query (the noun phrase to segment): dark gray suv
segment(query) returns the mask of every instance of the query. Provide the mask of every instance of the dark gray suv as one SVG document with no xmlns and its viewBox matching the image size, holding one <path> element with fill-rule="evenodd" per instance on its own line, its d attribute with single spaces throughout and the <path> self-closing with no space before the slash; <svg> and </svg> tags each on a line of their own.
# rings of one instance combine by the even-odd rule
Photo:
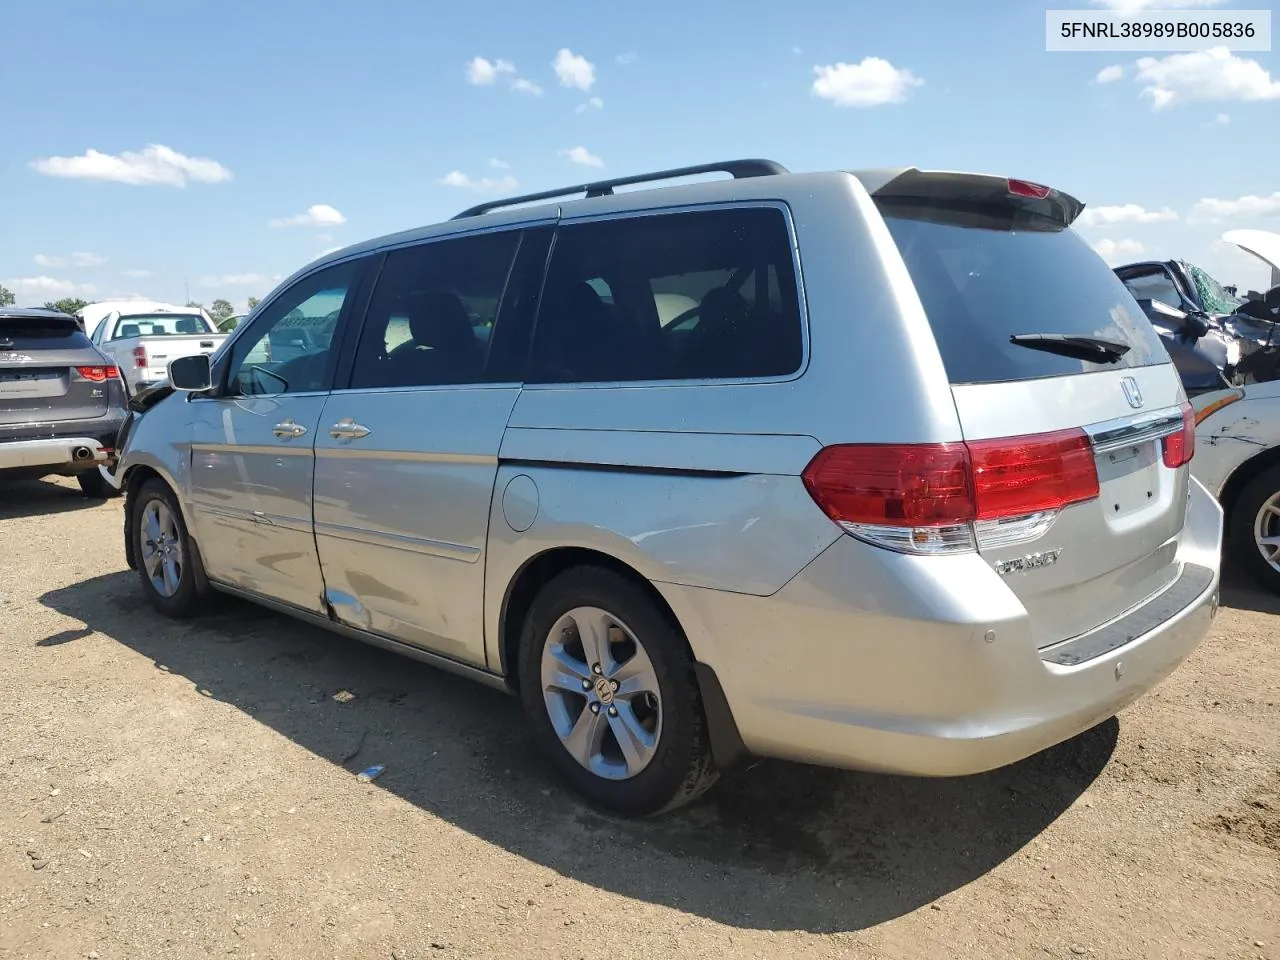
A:
<svg viewBox="0 0 1280 960">
<path fill-rule="evenodd" d="M 74 317 L 48 309 L 0 307 L 0 478 L 37 477 L 53 474 L 76 476 L 85 495 L 96 499 L 117 493 L 101 469 L 114 464 L 116 436 L 127 415 L 127 399 L 118 368 L 90 342 Z"/>
</svg>

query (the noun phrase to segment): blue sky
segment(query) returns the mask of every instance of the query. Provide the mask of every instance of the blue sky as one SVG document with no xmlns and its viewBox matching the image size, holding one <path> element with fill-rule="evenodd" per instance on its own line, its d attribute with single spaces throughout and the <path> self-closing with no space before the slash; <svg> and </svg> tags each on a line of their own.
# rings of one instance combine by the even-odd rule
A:
<svg viewBox="0 0 1280 960">
<path fill-rule="evenodd" d="M 239 306 L 328 248 L 446 217 L 484 197 L 736 156 L 769 156 L 796 170 L 905 165 L 1002 173 L 1060 186 L 1095 208 L 1080 230 L 1115 262 L 1152 255 L 1191 258 L 1227 282 L 1258 286 L 1267 278 L 1259 264 L 1216 239 L 1232 226 L 1280 230 L 1280 63 L 1274 55 L 1046 53 L 1044 6 L 1018 2 L 756 2 L 610 4 L 564 0 L 554 5 L 478 0 L 460 6 L 396 0 L 175 4 L 170 1 L 6 0 L 0 13 L 0 281 L 26 302 L 135 293 L 171 300 L 227 298 Z M 1053 7 L 1153 6 L 1266 7 L 1253 3 L 1054 0 Z"/>
</svg>

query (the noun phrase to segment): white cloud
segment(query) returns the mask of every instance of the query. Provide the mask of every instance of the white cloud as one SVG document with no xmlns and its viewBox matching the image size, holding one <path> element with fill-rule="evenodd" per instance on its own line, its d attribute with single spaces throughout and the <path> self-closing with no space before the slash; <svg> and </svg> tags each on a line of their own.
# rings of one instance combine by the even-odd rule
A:
<svg viewBox="0 0 1280 960">
<path fill-rule="evenodd" d="M 1100 70 L 1095 78 L 1095 82 L 1099 84 L 1108 84 L 1122 79 L 1124 75 L 1124 67 L 1120 65 L 1111 65 Z"/>
<path fill-rule="evenodd" d="M 1229 125 L 1231 121 L 1230 115 L 1226 113 L 1218 113 L 1215 118 L 1215 123 L 1219 125 Z"/>
<path fill-rule="evenodd" d="M 1141 242 L 1131 239 L 1114 240 L 1110 239 L 1101 239 L 1094 246 L 1095 250 L 1109 263 L 1116 264 L 1141 254 L 1146 250 Z"/>
<path fill-rule="evenodd" d="M 525 78 L 517 78 L 512 82 L 511 87 L 513 91 L 535 96 L 542 96 L 544 92 L 543 88 L 534 82 Z"/>
<path fill-rule="evenodd" d="M 517 180 L 509 174 L 498 178 L 483 177 L 473 178 L 462 171 L 454 170 L 449 173 L 439 181 L 442 185 L 469 190 L 479 193 L 494 192 L 510 192 L 515 190 L 519 185 Z"/>
<path fill-rule="evenodd" d="M 0 280 L 0 284 L 15 293 L 20 305 L 25 301 L 55 299 L 82 294 L 91 296 L 98 288 L 92 284 L 80 284 L 70 281 L 58 279 L 45 275 L 39 275 L 33 277 L 17 278 Z"/>
<path fill-rule="evenodd" d="M 1177 104 L 1220 101 L 1249 102 L 1280 100 L 1280 80 L 1273 80 L 1270 73 L 1256 61 L 1235 56 L 1225 46 L 1208 50 L 1174 54 L 1163 58 L 1141 58 L 1136 63 L 1136 80 L 1144 85 L 1141 94 L 1150 100 L 1155 112 Z"/>
<path fill-rule="evenodd" d="M 637 53 L 633 51 L 628 51 L 616 56 L 615 61 L 620 65 L 626 66 L 634 64 L 639 58 Z"/>
<path fill-rule="evenodd" d="M 1266 217 L 1280 215 L 1280 190 L 1268 196 L 1247 195 L 1233 200 L 1210 198 L 1200 199 L 1194 204 L 1189 219 L 1201 221 L 1217 221 L 1225 219 L 1241 217 Z"/>
<path fill-rule="evenodd" d="M 492 158 L 487 162 L 490 168 L 498 170 L 508 170 L 512 167 L 509 163 L 497 158 Z"/>
<path fill-rule="evenodd" d="M 316 235 L 316 239 L 320 242 L 329 243 L 333 242 L 334 238 L 333 235 L 326 233 L 321 233 Z"/>
<path fill-rule="evenodd" d="M 584 103 L 575 108 L 575 113 L 582 113 L 588 110 L 599 110 L 603 108 L 604 104 L 603 99 L 597 96 L 594 96 Z"/>
<path fill-rule="evenodd" d="M 1121 12 L 1134 12 L 1149 9 L 1158 9 L 1165 10 L 1170 9 L 1221 6 L 1226 0 L 1090 0 L 1096 6 L 1102 6 Z"/>
<path fill-rule="evenodd" d="M 263 286 L 269 284 L 272 280 L 264 275 L 256 273 L 246 273 L 242 274 L 210 275 L 201 277 L 199 281 L 200 285 L 206 287 L 224 287 Z"/>
<path fill-rule="evenodd" d="M 579 145 L 571 148 L 559 150 L 558 154 L 568 159 L 573 163 L 584 166 L 598 168 L 604 166 L 604 161 L 598 156 L 593 154 L 583 146 Z"/>
<path fill-rule="evenodd" d="M 557 53 L 552 65 L 560 84 L 565 87 L 575 87 L 584 91 L 589 91 L 595 81 L 595 66 L 583 56 L 573 54 L 568 48 L 561 48 Z"/>
<path fill-rule="evenodd" d="M 872 107 L 904 101 L 912 89 L 923 85 L 924 81 L 908 70 L 896 68 L 886 60 L 875 57 L 867 57 L 857 64 L 840 63 L 812 68 L 817 76 L 812 86 L 812 93 L 841 107 Z"/>
<path fill-rule="evenodd" d="M 791 48 L 792 53 L 798 56 L 803 54 L 803 49 L 797 45 L 793 45 Z"/>
<path fill-rule="evenodd" d="M 326 256 L 344 248 L 340 245 L 323 248 L 316 256 L 316 259 Z"/>
<path fill-rule="evenodd" d="M 345 216 L 335 208 L 327 204 L 316 204 L 309 207 L 305 213 L 283 218 L 276 218 L 269 221 L 270 226 L 275 227 L 309 226 L 314 227 L 338 226 L 346 222 Z"/>
<path fill-rule="evenodd" d="M 89 268 L 101 266 L 108 262 L 108 258 L 92 252 L 76 252 L 67 257 L 55 256 L 49 256 L 42 254 L 36 254 L 32 260 L 39 266 L 47 268 L 56 268 L 69 266 L 83 268 Z"/>
<path fill-rule="evenodd" d="M 492 84 L 500 74 L 515 73 L 515 65 L 509 61 L 501 59 L 493 61 L 477 56 L 466 64 L 466 78 L 468 83 L 479 86 Z"/>
<path fill-rule="evenodd" d="M 122 276 L 135 279 L 141 279 L 151 277 L 151 271 L 144 269 L 127 269 L 120 272 Z"/>
<path fill-rule="evenodd" d="M 106 154 L 91 148 L 83 155 L 72 157 L 52 157 L 31 161 L 30 166 L 40 173 L 55 177 L 115 182 L 133 185 L 162 185 L 184 188 L 188 182 L 217 183 L 232 179 L 231 171 L 215 160 L 186 156 L 165 145 L 147 145 L 141 152 L 125 151 L 118 155 Z"/>
<path fill-rule="evenodd" d="M 1086 226 L 1100 226 L 1124 223 L 1145 224 L 1178 220 L 1178 214 L 1168 207 L 1149 211 L 1137 204 L 1126 204 L 1109 206 L 1087 207 L 1077 220 L 1080 224 Z"/>
</svg>

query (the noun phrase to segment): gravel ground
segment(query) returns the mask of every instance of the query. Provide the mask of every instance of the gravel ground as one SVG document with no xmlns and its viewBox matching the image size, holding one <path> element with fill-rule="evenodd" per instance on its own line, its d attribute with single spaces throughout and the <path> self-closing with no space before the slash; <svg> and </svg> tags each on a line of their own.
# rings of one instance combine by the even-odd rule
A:
<svg viewBox="0 0 1280 960">
<path fill-rule="evenodd" d="M 177 626 L 152 614 L 122 556 L 120 502 L 88 504 L 68 480 L 0 486 L 0 957 L 522 958 L 835 957 L 1131 957 L 1280 958 L 1280 603 L 1228 572 L 1222 614 L 1195 656 L 1163 685 L 1113 721 L 1012 768 L 963 780 L 915 781 L 766 762 L 728 778 L 694 807 L 652 823 L 614 823 L 575 803 L 536 760 L 514 699 L 239 602 L 226 601 L 206 620 Z M 375 783 L 359 783 L 355 773 L 376 762 L 388 769 Z"/>
</svg>

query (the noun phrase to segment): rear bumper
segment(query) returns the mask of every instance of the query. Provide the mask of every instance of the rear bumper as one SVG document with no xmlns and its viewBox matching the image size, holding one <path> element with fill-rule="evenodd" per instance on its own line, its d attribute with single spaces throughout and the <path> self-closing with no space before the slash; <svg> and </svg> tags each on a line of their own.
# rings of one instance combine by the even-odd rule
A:
<svg viewBox="0 0 1280 960">
<path fill-rule="evenodd" d="M 1067 739 L 1114 715 L 1169 675 L 1202 640 L 1217 609 L 1222 511 L 1207 490 L 1194 481 L 1178 556 L 1183 573 L 1173 585 L 1115 621 L 1063 644 L 1037 651 L 1024 610 L 996 573 L 979 556 L 907 558 L 842 538 L 776 595 L 764 598 L 658 584 L 686 628 L 697 659 L 714 669 L 745 748 L 757 754 L 833 766 L 924 776 L 952 776 L 976 773 L 1007 765 Z"/>
<path fill-rule="evenodd" d="M 76 421 L 0 426 L 0 471 L 61 470 L 75 471 L 91 469 L 114 458 L 117 435 L 126 418 L 126 411 L 89 421 Z"/>
</svg>

